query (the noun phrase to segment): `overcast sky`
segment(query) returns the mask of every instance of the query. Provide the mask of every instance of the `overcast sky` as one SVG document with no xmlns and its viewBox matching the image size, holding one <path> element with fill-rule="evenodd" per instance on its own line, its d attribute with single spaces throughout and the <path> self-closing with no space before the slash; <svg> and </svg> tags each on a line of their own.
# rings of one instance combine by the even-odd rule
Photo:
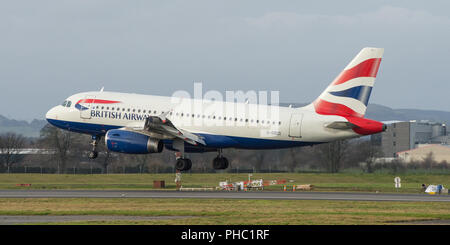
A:
<svg viewBox="0 0 450 245">
<path fill-rule="evenodd" d="M 193 91 L 193 82 L 203 82 L 203 90 L 217 90 L 224 93 L 228 90 L 280 90 L 280 102 L 310 102 L 317 97 L 363 47 L 383 47 L 385 51 L 370 102 L 397 108 L 433 109 L 450 111 L 450 81 L 448 73 L 450 69 L 450 1 L 376 1 L 230 1 L 193 1 L 75 0 L 0 1 L 0 114 L 15 119 L 43 119 L 47 110 L 77 92 L 97 90 L 104 86 L 106 90 L 170 96 L 176 90 Z"/>
</svg>

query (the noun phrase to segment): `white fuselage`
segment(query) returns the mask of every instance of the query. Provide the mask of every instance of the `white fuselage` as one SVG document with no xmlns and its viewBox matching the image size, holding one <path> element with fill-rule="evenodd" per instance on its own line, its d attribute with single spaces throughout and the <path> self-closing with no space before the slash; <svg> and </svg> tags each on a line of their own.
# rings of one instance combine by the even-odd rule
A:
<svg viewBox="0 0 450 245">
<path fill-rule="evenodd" d="M 178 98 L 125 93 L 103 92 L 80 93 L 70 96 L 64 106 L 60 105 L 53 108 L 46 115 L 48 121 L 52 124 L 61 128 L 73 131 L 95 135 L 103 135 L 110 129 L 128 127 L 142 123 L 147 116 L 157 116 L 163 114 L 178 128 L 185 130 L 197 135 L 206 136 L 212 147 L 221 147 L 221 139 L 216 137 L 223 136 L 230 137 L 237 140 L 246 139 L 243 144 L 254 144 L 242 148 L 280 148 L 294 146 L 301 146 L 297 143 L 319 143 L 360 136 L 352 130 L 338 130 L 324 127 L 329 123 L 338 121 L 347 122 L 344 117 L 332 115 L 321 115 L 316 113 L 311 105 L 300 108 L 295 108 L 254 104 Z M 266 142 L 259 147 L 257 141 L 262 139 Z M 224 142 L 223 147 L 237 147 Z"/>
</svg>

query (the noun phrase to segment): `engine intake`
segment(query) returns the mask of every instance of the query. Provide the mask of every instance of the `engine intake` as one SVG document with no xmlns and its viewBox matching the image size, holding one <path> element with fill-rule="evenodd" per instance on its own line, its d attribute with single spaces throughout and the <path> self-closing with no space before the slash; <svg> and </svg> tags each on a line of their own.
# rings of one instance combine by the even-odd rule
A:
<svg viewBox="0 0 450 245">
<path fill-rule="evenodd" d="M 162 152 L 164 145 L 162 141 L 158 139 L 152 138 L 146 135 L 139 133 L 131 131 L 116 129 L 107 131 L 105 138 L 105 143 L 108 149 L 112 151 L 117 152 L 133 154 L 139 154 L 158 153 Z"/>
</svg>

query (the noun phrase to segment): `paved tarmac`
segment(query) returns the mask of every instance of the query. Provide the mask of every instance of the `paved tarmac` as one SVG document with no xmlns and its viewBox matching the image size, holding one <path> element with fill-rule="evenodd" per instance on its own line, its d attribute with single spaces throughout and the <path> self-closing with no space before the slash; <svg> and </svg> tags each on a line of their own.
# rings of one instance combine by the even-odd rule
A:
<svg viewBox="0 0 450 245">
<path fill-rule="evenodd" d="M 450 202 L 450 195 L 406 194 L 388 193 L 390 194 L 378 193 L 355 193 L 333 192 L 283 192 L 261 191 L 240 192 L 232 191 L 153 191 L 141 191 L 119 190 L 0 190 L 0 198 L 183 198 L 242 199 L 283 200 L 334 200 L 357 201 L 405 201 L 428 202 Z"/>
</svg>

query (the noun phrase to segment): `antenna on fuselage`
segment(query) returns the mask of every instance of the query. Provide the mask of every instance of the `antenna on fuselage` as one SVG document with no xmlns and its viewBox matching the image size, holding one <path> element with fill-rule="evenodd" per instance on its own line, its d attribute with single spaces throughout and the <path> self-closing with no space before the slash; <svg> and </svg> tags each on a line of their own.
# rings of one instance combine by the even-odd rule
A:
<svg viewBox="0 0 450 245">
<path fill-rule="evenodd" d="M 101 92 L 105 91 L 104 90 L 104 87 L 102 87 L 100 91 Z"/>
</svg>

